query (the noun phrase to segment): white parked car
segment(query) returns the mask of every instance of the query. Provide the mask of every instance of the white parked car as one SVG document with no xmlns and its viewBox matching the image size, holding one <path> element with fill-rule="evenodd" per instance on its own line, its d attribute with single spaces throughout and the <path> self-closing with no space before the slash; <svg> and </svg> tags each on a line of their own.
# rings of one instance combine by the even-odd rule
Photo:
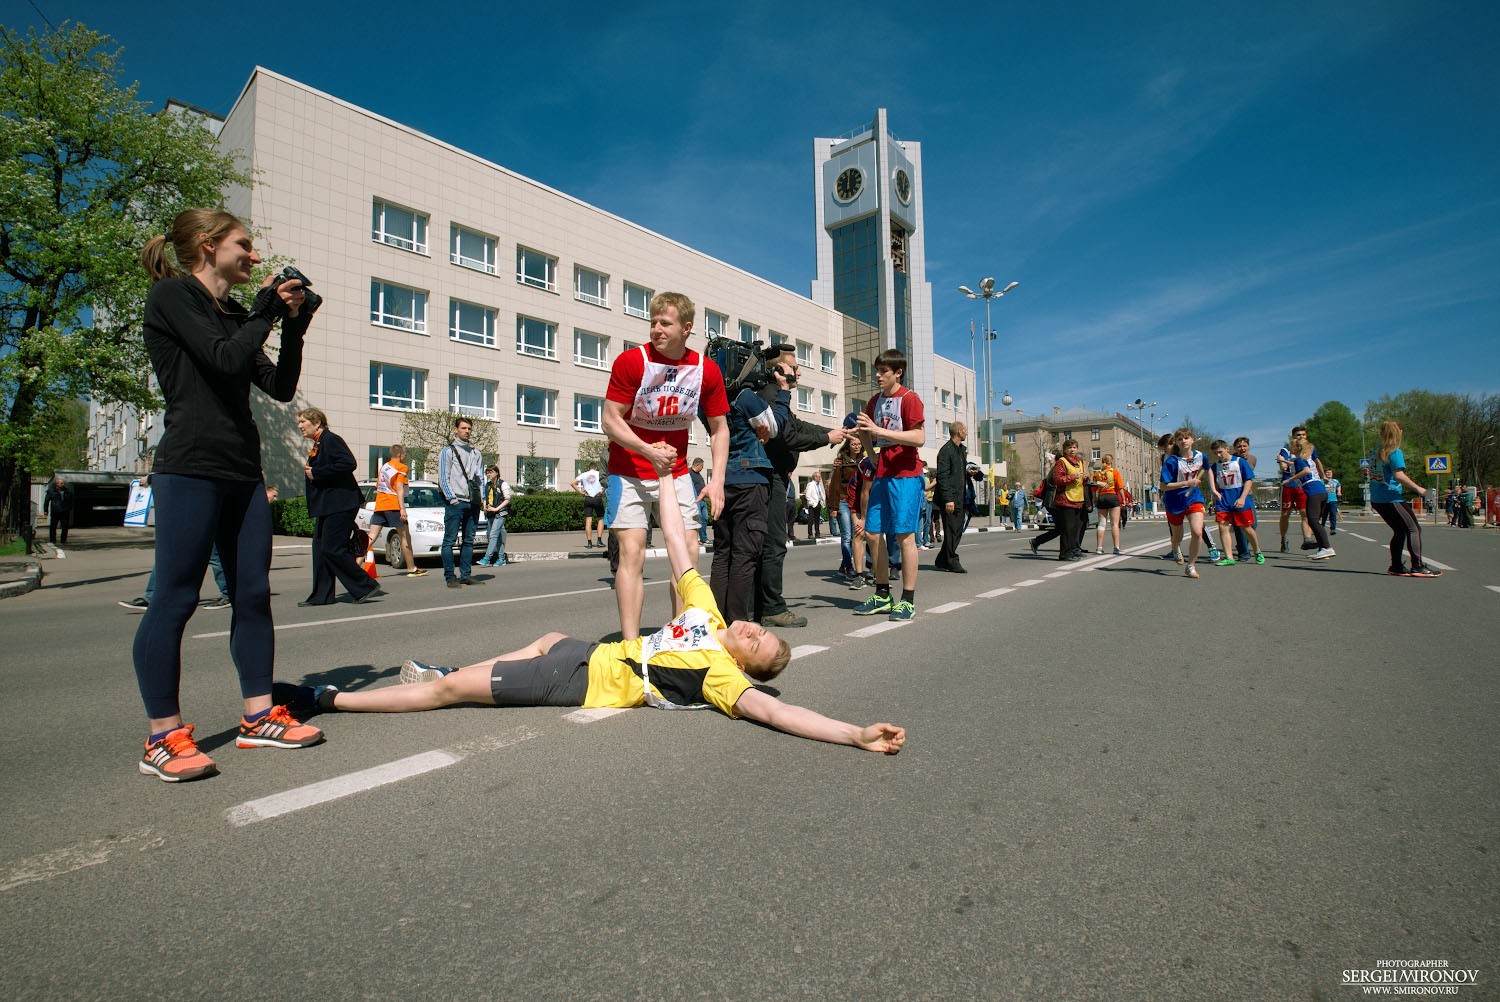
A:
<svg viewBox="0 0 1500 1002">
<path fill-rule="evenodd" d="M 409 556 L 439 558 L 444 531 L 444 511 L 446 506 L 441 489 L 436 483 L 427 481 L 411 481 L 408 485 L 407 503 L 409 528 L 415 553 L 411 555 L 404 553 L 400 533 L 392 527 L 383 527 L 385 533 L 376 541 L 375 552 L 384 556 L 386 563 L 395 569 L 405 569 L 413 564 Z M 368 532 L 373 511 L 376 486 L 374 480 L 360 483 L 366 501 L 357 514 L 356 521 L 360 529 Z M 477 561 L 487 544 L 487 525 L 482 513 L 474 541 Z"/>
</svg>

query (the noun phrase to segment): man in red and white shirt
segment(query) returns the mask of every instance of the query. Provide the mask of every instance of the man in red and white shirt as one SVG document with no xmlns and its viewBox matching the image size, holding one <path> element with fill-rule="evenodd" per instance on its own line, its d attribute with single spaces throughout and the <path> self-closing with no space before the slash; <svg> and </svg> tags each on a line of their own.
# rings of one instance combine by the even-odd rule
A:
<svg viewBox="0 0 1500 1002">
<path fill-rule="evenodd" d="M 686 346 L 695 317 L 694 303 L 682 293 L 665 292 L 651 299 L 651 343 L 621 354 L 614 360 L 603 409 L 603 427 L 610 440 L 605 519 L 620 548 L 615 587 L 623 640 L 639 637 L 644 591 L 642 575 L 647 527 L 659 500 L 661 478 L 670 478 L 687 529 L 697 529 L 697 502 L 706 496 L 714 519 L 722 510 L 729 443 L 727 416 L 729 405 L 722 375 L 714 362 Z M 693 492 L 687 459 L 690 426 L 700 418 L 710 431 L 711 475 L 701 494 Z M 696 533 L 688 532 L 694 560 L 697 555 Z M 679 602 L 674 594 L 674 613 Z"/>
</svg>

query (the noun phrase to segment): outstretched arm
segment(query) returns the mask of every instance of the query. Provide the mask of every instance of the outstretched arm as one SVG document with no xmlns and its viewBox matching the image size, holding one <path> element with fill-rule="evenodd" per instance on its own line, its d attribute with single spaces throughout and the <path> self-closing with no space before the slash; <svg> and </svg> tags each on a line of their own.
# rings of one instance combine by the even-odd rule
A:
<svg viewBox="0 0 1500 1002">
<path fill-rule="evenodd" d="M 687 534 L 675 491 L 674 478 L 667 474 L 659 480 L 659 500 L 657 511 L 659 524 L 662 530 L 674 581 L 678 580 L 695 565 L 688 547 Z"/>
<path fill-rule="evenodd" d="M 787 733 L 813 740 L 850 745 L 870 751 L 893 755 L 900 751 L 906 740 L 905 729 L 886 723 L 875 723 L 863 728 L 827 717 L 812 710 L 783 702 L 754 688 L 745 691 L 735 704 L 741 715 Z"/>
</svg>

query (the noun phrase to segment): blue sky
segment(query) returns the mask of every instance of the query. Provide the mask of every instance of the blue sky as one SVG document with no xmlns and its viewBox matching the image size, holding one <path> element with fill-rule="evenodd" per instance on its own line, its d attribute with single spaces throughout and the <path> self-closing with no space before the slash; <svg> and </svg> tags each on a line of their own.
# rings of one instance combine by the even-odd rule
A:
<svg viewBox="0 0 1500 1002">
<path fill-rule="evenodd" d="M 113 36 L 124 48 L 124 75 L 155 105 L 172 96 L 226 114 L 256 63 L 424 131 L 806 295 L 813 272 L 811 139 L 860 128 L 885 106 L 895 135 L 923 143 L 926 241 L 939 353 L 968 363 L 971 319 L 983 327 L 983 308 L 954 291 L 987 276 L 1022 284 L 994 308 L 995 385 L 1029 413 L 1076 406 L 1121 412 L 1136 397 L 1159 402 L 1158 427 L 1188 416 L 1215 434 L 1250 434 L 1260 448 L 1333 398 L 1360 410 L 1366 400 L 1415 388 L 1478 394 L 1500 391 L 1500 62 L 1493 57 L 1500 5 L 1468 2 L 942 4 L 674 3 L 360 3 L 236 9 L 164 1 L 150 6 L 34 0 L 53 22 L 72 17 Z M 10 28 L 41 23 L 27 0 L 0 0 Z"/>
</svg>

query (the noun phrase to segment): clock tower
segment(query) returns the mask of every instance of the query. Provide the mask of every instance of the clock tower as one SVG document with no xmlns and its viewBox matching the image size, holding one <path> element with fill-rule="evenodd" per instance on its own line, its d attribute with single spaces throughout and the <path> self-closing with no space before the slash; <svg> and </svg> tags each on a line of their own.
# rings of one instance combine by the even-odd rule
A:
<svg viewBox="0 0 1500 1002">
<path fill-rule="evenodd" d="M 931 394 L 934 383 L 934 344 L 930 285 L 925 278 L 925 247 L 922 223 L 921 144 L 898 140 L 888 129 L 885 109 L 878 109 L 874 121 L 841 137 L 814 139 L 814 176 L 816 209 L 817 277 L 812 284 L 811 299 L 875 329 L 874 351 L 846 344 L 846 357 L 868 366 L 862 386 L 848 385 L 851 403 L 873 395 L 873 358 L 881 350 L 898 347 L 909 359 L 905 384 L 921 394 Z M 846 365 L 846 384 L 853 371 Z"/>
</svg>

